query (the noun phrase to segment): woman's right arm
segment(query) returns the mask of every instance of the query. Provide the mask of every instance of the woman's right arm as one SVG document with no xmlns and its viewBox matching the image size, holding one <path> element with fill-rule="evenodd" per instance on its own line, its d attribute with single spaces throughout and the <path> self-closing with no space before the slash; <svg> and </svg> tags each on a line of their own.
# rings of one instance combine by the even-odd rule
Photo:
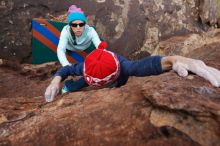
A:
<svg viewBox="0 0 220 146">
<path fill-rule="evenodd" d="M 71 65 L 71 63 L 67 60 L 66 56 L 65 52 L 66 54 L 66 49 L 68 42 L 68 32 L 66 27 L 64 27 L 61 32 L 60 38 L 57 50 L 57 55 L 60 62 L 62 66 Z"/>
</svg>

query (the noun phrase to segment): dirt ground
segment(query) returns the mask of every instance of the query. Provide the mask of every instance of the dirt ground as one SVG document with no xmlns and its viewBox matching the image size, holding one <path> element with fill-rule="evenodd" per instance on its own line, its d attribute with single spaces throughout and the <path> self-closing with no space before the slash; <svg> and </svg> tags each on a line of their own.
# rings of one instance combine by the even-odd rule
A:
<svg viewBox="0 0 220 146">
<path fill-rule="evenodd" d="M 56 62 L 41 65 L 19 64 L 14 63 L 16 62 L 12 62 L 5 60 L 4 59 L 0 65 L 0 98 L 13 98 L 20 97 L 31 98 L 42 97 L 42 99 L 46 88 L 49 84 L 55 71 L 56 71 L 59 66 L 59 64 L 54 63 Z"/>
<path fill-rule="evenodd" d="M 31 78 L 23 75 L 22 75 L 18 72 L 16 72 L 16 71 L 6 67 L 0 67 L 0 92 L 1 90 L 0 98 L 7 98 L 26 97 L 28 98 L 42 96 L 43 99 L 43 96 L 44 92 L 50 81 L 50 79 L 43 80 L 35 79 L 29 79 Z"/>
</svg>

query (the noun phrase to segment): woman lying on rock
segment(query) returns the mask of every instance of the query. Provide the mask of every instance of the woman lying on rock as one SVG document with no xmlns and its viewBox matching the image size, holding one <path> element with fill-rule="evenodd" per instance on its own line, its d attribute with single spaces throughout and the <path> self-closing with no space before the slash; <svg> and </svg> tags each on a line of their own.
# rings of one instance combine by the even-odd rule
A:
<svg viewBox="0 0 220 146">
<path fill-rule="evenodd" d="M 53 101 L 55 97 L 60 91 L 60 83 L 66 78 L 71 75 L 74 76 L 81 76 L 85 77 L 70 83 L 66 82 L 64 85 L 65 90 L 70 92 L 79 90 L 89 85 L 96 88 L 111 87 L 119 87 L 125 84 L 130 76 L 135 76 L 140 77 L 154 75 L 158 75 L 172 69 L 177 72 L 177 74 L 184 77 L 188 75 L 188 71 L 192 72 L 204 78 L 209 81 L 212 85 L 216 87 L 220 87 L 220 71 L 214 68 L 208 66 L 202 61 L 184 57 L 180 56 L 168 56 L 164 57 L 158 56 L 152 56 L 146 57 L 140 60 L 135 61 L 131 61 L 117 54 L 107 50 L 106 51 L 107 45 L 105 42 L 101 42 L 97 48 L 87 56 L 84 62 L 66 66 L 58 70 L 50 84 L 47 88 L 45 94 L 45 98 L 47 102 Z"/>
</svg>

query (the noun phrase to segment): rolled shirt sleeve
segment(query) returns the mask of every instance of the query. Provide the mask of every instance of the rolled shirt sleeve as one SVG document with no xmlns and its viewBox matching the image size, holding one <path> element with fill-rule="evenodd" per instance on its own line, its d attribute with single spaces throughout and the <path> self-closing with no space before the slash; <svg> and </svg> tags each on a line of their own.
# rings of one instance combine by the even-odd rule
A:
<svg viewBox="0 0 220 146">
<path fill-rule="evenodd" d="M 55 76 L 60 76 L 62 79 L 63 80 L 67 78 L 69 76 L 82 76 L 83 74 L 83 63 L 81 62 L 82 63 L 77 63 L 70 65 L 65 66 L 60 69 L 56 72 Z"/>
</svg>

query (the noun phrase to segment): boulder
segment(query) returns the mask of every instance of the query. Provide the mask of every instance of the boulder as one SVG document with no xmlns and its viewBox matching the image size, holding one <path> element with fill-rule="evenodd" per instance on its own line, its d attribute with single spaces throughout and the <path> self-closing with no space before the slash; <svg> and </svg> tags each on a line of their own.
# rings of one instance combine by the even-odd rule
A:
<svg viewBox="0 0 220 146">
<path fill-rule="evenodd" d="M 118 1 L 112 0 L 76 1 L 75 2 L 69 1 L 60 2 L 59 0 L 40 0 L 36 1 L 32 0 L 24 1 L 26 0 L 3 0 L 0 4 L 1 22 L 0 27 L 2 28 L 0 31 L 0 58 L 18 61 L 24 63 L 31 63 L 31 20 L 34 18 L 54 19 L 65 14 L 68 8 L 71 4 L 75 4 L 83 9 L 88 16 L 89 24 L 96 26 L 98 32 L 101 38 L 108 41 L 111 48 L 121 54 L 133 59 L 138 58 L 144 54 L 151 54 L 160 41 L 171 37 L 172 36 L 187 34 L 194 32 L 198 32 L 199 33 L 207 30 L 212 27 L 219 27 L 219 0 L 214 0 L 210 1 L 206 0 L 189 0 L 185 1 L 173 0 L 149 1 L 123 0 Z"/>
<path fill-rule="evenodd" d="M 46 87 L 52 78 L 47 79 L 57 68 L 56 64 L 31 65 L 23 64 L 15 66 L 11 63 L 4 60 L 0 60 L 0 80 L 1 84 L 0 109 L 0 145 L 5 145 L 9 146 L 20 145 L 28 146 L 41 145 L 56 146 L 63 145 L 67 146 L 76 145 L 123 145 L 132 146 L 136 145 L 151 146 L 159 145 L 174 146 L 178 145 L 183 146 L 219 146 L 220 140 L 220 88 L 216 88 L 204 79 L 191 73 L 187 78 L 180 77 L 172 71 L 157 76 L 143 77 L 131 77 L 126 85 L 119 88 L 107 88 L 96 90 L 89 88 L 81 91 L 59 95 L 53 103 L 45 103 L 43 95 Z M 202 59 L 205 63 L 220 69 L 219 44 L 217 40 L 218 33 L 214 33 L 213 37 L 204 39 L 207 44 L 191 44 L 196 48 L 191 52 L 184 54 L 193 58 Z M 172 45 L 185 44 L 184 42 L 196 34 L 182 36 L 183 40 L 173 36 L 172 40 L 179 40 L 175 44 L 169 39 L 162 44 Z M 197 41 L 203 43 L 200 40 L 203 36 L 193 38 Z M 166 49 L 165 54 L 173 51 Z"/>
</svg>

